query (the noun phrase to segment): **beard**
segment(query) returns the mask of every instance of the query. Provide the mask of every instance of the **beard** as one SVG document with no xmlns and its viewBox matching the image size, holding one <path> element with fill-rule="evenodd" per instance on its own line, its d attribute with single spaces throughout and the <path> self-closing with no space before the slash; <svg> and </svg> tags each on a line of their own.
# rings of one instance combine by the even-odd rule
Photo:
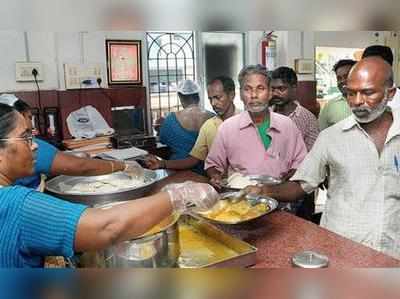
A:
<svg viewBox="0 0 400 299">
<path fill-rule="evenodd" d="M 373 108 L 367 107 L 363 107 L 351 108 L 351 110 L 357 122 L 362 123 L 369 123 L 375 120 L 381 116 L 386 110 L 389 99 L 385 96 L 385 100 L 384 98 L 377 106 Z"/>
<path fill-rule="evenodd" d="M 269 103 L 262 103 L 258 102 L 256 103 L 246 104 L 246 110 L 252 113 L 259 113 L 265 111 L 268 107 Z"/>
<path fill-rule="evenodd" d="M 224 116 L 233 104 L 233 102 L 229 104 L 225 109 L 221 108 L 213 107 L 214 112 L 219 116 L 221 117 Z"/>
</svg>

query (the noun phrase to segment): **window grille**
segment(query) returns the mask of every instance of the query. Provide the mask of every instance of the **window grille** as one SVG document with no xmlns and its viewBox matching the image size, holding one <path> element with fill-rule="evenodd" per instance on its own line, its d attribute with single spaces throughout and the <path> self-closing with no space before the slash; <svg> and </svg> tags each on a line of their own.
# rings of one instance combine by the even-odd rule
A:
<svg viewBox="0 0 400 299">
<path fill-rule="evenodd" d="M 193 32 L 146 32 L 147 42 L 148 75 L 149 81 L 150 107 L 153 127 L 160 117 L 164 117 L 167 113 L 177 111 L 181 108 L 179 100 L 176 93 L 177 86 L 180 81 L 186 79 L 195 80 L 194 38 Z"/>
</svg>

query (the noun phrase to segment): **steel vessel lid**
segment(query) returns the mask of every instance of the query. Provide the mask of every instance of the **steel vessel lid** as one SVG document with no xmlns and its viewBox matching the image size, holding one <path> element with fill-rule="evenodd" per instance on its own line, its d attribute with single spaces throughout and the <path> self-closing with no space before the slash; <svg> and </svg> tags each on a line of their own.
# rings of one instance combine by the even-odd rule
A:
<svg viewBox="0 0 400 299">
<path fill-rule="evenodd" d="M 311 269 L 324 268 L 328 266 L 329 262 L 329 261 L 328 257 L 322 254 L 318 253 L 314 251 L 305 251 L 295 254 L 292 258 L 292 262 L 295 267 L 306 268 Z"/>
</svg>

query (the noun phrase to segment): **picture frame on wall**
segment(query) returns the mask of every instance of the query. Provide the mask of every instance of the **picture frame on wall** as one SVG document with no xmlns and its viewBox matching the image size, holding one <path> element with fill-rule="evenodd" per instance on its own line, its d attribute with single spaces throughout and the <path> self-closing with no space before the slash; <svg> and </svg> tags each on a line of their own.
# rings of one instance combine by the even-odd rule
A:
<svg viewBox="0 0 400 299">
<path fill-rule="evenodd" d="M 108 85 L 142 85 L 142 76 L 141 53 L 141 40 L 106 40 L 107 73 Z"/>
<path fill-rule="evenodd" d="M 295 69 L 296 73 L 301 74 L 313 74 L 314 70 L 314 61 L 311 59 L 295 59 Z"/>
</svg>

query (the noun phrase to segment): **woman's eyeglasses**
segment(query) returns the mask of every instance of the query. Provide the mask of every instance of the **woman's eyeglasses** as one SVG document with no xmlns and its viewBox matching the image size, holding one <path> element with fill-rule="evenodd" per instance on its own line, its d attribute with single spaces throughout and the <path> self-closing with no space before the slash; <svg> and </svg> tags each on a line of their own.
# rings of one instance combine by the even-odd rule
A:
<svg viewBox="0 0 400 299">
<path fill-rule="evenodd" d="M 18 140 L 26 142 L 29 146 L 32 146 L 33 140 L 33 136 L 31 135 L 27 135 L 29 136 L 19 137 L 13 137 L 5 138 L 1 138 L 0 141 L 12 141 L 14 140 L 18 141 Z"/>
</svg>

